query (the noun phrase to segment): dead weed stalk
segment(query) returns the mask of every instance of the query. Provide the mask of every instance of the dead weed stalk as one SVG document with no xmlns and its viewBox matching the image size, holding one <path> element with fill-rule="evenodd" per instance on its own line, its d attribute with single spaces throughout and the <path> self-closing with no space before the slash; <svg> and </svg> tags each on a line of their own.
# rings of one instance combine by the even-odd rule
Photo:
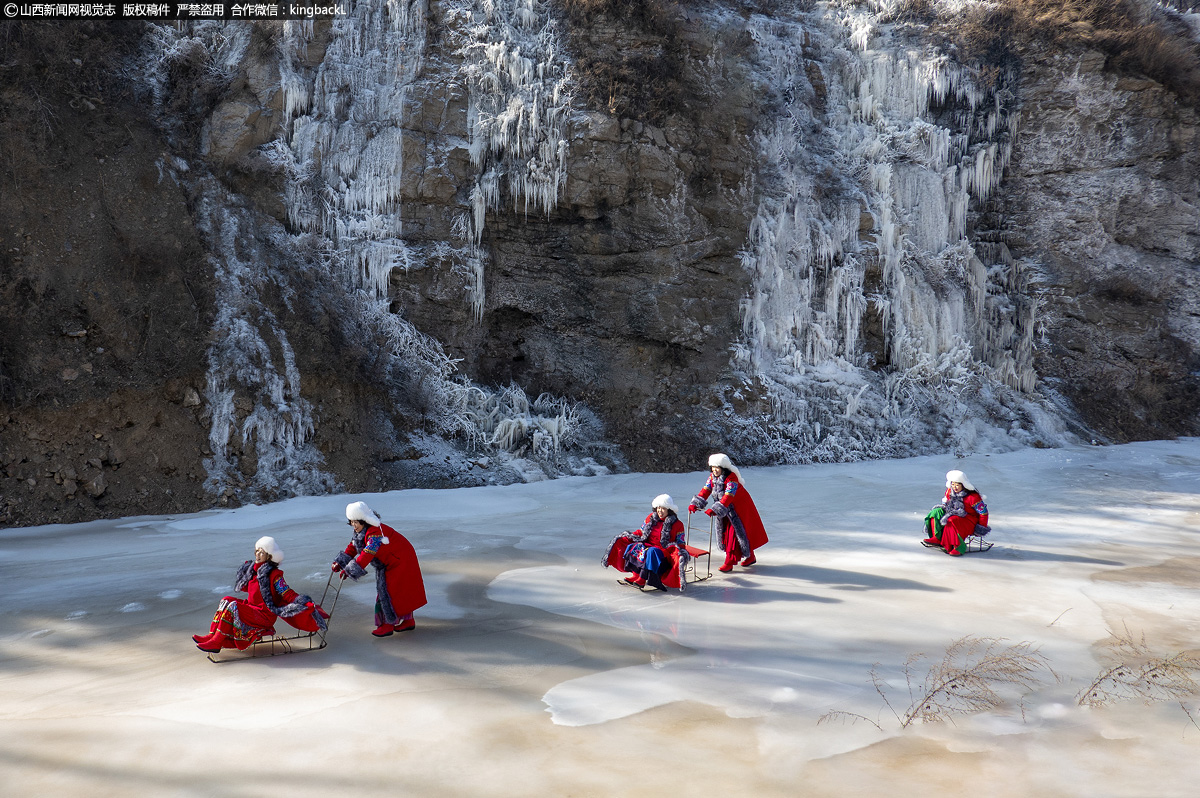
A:
<svg viewBox="0 0 1200 798">
<path fill-rule="evenodd" d="M 1200 687 L 1193 675 L 1200 670 L 1200 653 L 1183 651 L 1167 657 L 1156 656 L 1146 643 L 1144 633 L 1136 638 L 1125 626 L 1123 634 L 1111 633 L 1110 639 L 1104 643 L 1106 652 L 1100 656 L 1106 666 L 1089 685 L 1076 696 L 1078 706 L 1097 708 L 1114 702 L 1137 699 L 1147 704 L 1172 700 L 1177 703 L 1194 726 L 1200 728 L 1194 713 L 1184 704 L 1184 699 L 1200 693 Z"/>
<path fill-rule="evenodd" d="M 903 663 L 910 702 L 905 710 L 899 712 L 889 698 L 887 688 L 876 668 L 871 669 L 871 680 L 887 708 L 896 718 L 901 728 L 907 728 L 916 722 L 929 723 L 950 720 L 954 716 L 998 709 L 1008 705 L 1013 691 L 1025 693 L 1042 683 L 1045 672 L 1057 679 L 1045 656 L 1029 642 L 1005 645 L 1006 641 L 1000 638 L 965 636 L 954 641 L 948 646 L 941 660 L 928 669 L 923 679 L 917 682 L 915 672 L 916 665 L 925 658 L 924 654 L 913 654 Z M 835 710 L 820 716 L 818 723 L 838 719 L 853 722 L 864 720 L 882 730 L 880 723 L 855 713 Z"/>
</svg>

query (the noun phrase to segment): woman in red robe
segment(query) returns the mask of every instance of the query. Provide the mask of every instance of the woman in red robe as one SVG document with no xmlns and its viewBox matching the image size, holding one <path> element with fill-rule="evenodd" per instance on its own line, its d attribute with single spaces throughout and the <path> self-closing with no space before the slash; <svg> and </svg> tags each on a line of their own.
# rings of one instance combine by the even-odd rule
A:
<svg viewBox="0 0 1200 798">
<path fill-rule="evenodd" d="M 725 560 L 718 570 L 729 573 L 738 562 L 745 568 L 756 563 L 755 550 L 769 542 L 766 532 L 754 502 L 745 488 L 739 471 L 725 454 L 718 453 L 709 457 L 710 475 L 705 486 L 692 500 L 688 507 L 689 514 L 702 509 L 708 515 L 717 517 L 720 524 L 719 546 L 726 554 Z M 710 496 L 716 499 L 713 504 L 705 509 Z"/>
<path fill-rule="evenodd" d="M 929 536 L 921 542 L 928 547 L 939 547 L 952 556 L 961 556 L 965 551 L 967 539 L 972 535 L 989 533 L 989 512 L 982 496 L 961 470 L 953 470 L 946 473 L 946 491 L 941 503 L 926 516 L 925 529 Z"/>
<path fill-rule="evenodd" d="M 275 634 L 274 624 L 277 617 L 282 617 L 290 625 L 302 631 L 312 633 L 326 629 L 327 614 L 308 596 L 299 594 L 288 586 L 278 565 L 282 563 L 283 553 L 273 537 L 265 536 L 256 541 L 253 561 L 246 561 L 235 576 L 235 590 L 248 592 L 248 598 L 240 599 L 230 596 L 223 598 L 215 614 L 208 635 L 192 635 L 201 651 L 215 653 L 226 647 L 244 650 L 261 639 Z"/>
<path fill-rule="evenodd" d="M 640 530 L 625 532 L 613 539 L 602 562 L 606 566 L 611 566 L 630 573 L 622 582 L 640 589 L 650 586 L 665 591 L 668 587 L 682 589 L 681 571 L 686 565 L 688 556 L 684 526 L 677 517 L 678 508 L 669 494 L 661 494 L 653 500 L 651 513 L 647 516 Z"/>
<path fill-rule="evenodd" d="M 415 628 L 414 611 L 428 603 L 416 551 L 406 538 L 389 526 L 382 524 L 379 516 L 362 501 L 349 504 L 345 512 L 354 533 L 351 541 L 332 563 L 332 570 L 355 580 L 364 575 L 368 563 L 376 569 L 377 600 L 375 606 L 375 628 L 371 633 L 377 637 L 389 636 L 395 631 L 409 631 Z"/>
</svg>

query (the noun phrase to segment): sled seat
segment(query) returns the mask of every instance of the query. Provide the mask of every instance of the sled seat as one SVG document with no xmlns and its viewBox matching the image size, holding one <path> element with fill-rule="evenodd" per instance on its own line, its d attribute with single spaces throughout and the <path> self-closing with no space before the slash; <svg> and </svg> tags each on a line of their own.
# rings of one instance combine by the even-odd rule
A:
<svg viewBox="0 0 1200 798">
<path fill-rule="evenodd" d="M 689 558 L 687 565 L 681 572 L 681 580 L 686 583 L 687 581 L 696 582 L 703 581 L 712 577 L 711 560 L 711 551 L 689 545 L 685 545 Z M 698 562 L 702 557 L 706 564 L 705 572 L 701 573 L 698 568 Z"/>
<path fill-rule="evenodd" d="M 713 545 L 715 526 L 715 518 L 710 516 L 710 524 L 708 546 L 707 550 L 686 543 L 684 547 L 690 556 L 686 568 L 681 570 L 681 581 L 685 586 L 688 581 L 695 583 L 712 578 L 713 574 L 711 566 L 711 552 Z M 701 558 L 705 560 L 706 568 L 702 575 L 697 566 Z M 691 514 L 689 513 L 688 519 L 687 540 L 691 540 Z"/>
<path fill-rule="evenodd" d="M 977 523 L 973 532 L 965 537 L 963 541 L 962 553 L 974 553 L 988 551 L 994 544 L 986 538 L 992 528 Z M 922 537 L 921 544 L 928 548 L 942 548 L 936 543 L 927 542 L 930 535 L 934 534 L 932 525 L 936 519 L 941 519 L 940 515 L 934 516 L 941 510 L 940 506 L 935 506 L 925 517 L 922 527 Z"/>
</svg>

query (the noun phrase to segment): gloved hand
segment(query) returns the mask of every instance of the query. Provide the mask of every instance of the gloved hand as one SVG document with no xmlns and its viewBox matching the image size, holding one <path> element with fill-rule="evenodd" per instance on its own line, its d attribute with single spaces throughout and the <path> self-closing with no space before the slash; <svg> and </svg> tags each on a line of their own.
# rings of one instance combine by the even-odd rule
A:
<svg viewBox="0 0 1200 798">
<path fill-rule="evenodd" d="M 693 514 L 693 513 L 697 512 L 698 508 L 695 504 L 689 504 L 687 508 L 689 514 Z"/>
<path fill-rule="evenodd" d="M 340 572 L 342 569 L 339 563 L 335 561 L 331 566 L 331 572 Z"/>
<path fill-rule="evenodd" d="M 348 574 L 343 570 L 338 570 L 337 572 L 339 576 L 342 580 L 344 580 L 348 578 Z"/>
<path fill-rule="evenodd" d="M 715 510 L 711 508 L 709 508 L 704 510 L 704 513 L 710 517 L 715 515 Z"/>
</svg>

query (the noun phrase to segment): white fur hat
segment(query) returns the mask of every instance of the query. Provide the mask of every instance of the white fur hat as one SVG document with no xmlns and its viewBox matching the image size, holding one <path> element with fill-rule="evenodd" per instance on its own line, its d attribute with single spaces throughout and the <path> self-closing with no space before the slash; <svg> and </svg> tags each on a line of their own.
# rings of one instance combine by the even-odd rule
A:
<svg viewBox="0 0 1200 798">
<path fill-rule="evenodd" d="M 735 466 L 727 455 L 723 453 L 718 453 L 710 456 L 708 463 L 710 467 L 720 467 L 732 472 L 737 476 L 738 483 L 745 484 L 739 469 Z"/>
<path fill-rule="evenodd" d="M 272 536 L 263 536 L 255 543 L 255 550 L 262 550 L 268 553 L 271 561 L 277 564 L 281 564 L 284 557 L 284 553 Z"/>
<path fill-rule="evenodd" d="M 679 513 L 679 509 L 669 494 L 659 494 L 652 502 L 652 508 L 656 508 L 663 507 L 677 514 Z"/>
<path fill-rule="evenodd" d="M 953 482 L 957 482 L 963 485 L 965 489 L 974 491 L 975 487 L 968 479 L 963 471 L 959 470 L 952 470 L 946 473 L 946 487 L 949 488 Z"/>
<path fill-rule="evenodd" d="M 346 515 L 349 520 L 359 520 L 371 526 L 379 526 L 381 521 L 378 515 L 364 502 L 360 501 L 348 504 L 346 510 Z"/>
</svg>

